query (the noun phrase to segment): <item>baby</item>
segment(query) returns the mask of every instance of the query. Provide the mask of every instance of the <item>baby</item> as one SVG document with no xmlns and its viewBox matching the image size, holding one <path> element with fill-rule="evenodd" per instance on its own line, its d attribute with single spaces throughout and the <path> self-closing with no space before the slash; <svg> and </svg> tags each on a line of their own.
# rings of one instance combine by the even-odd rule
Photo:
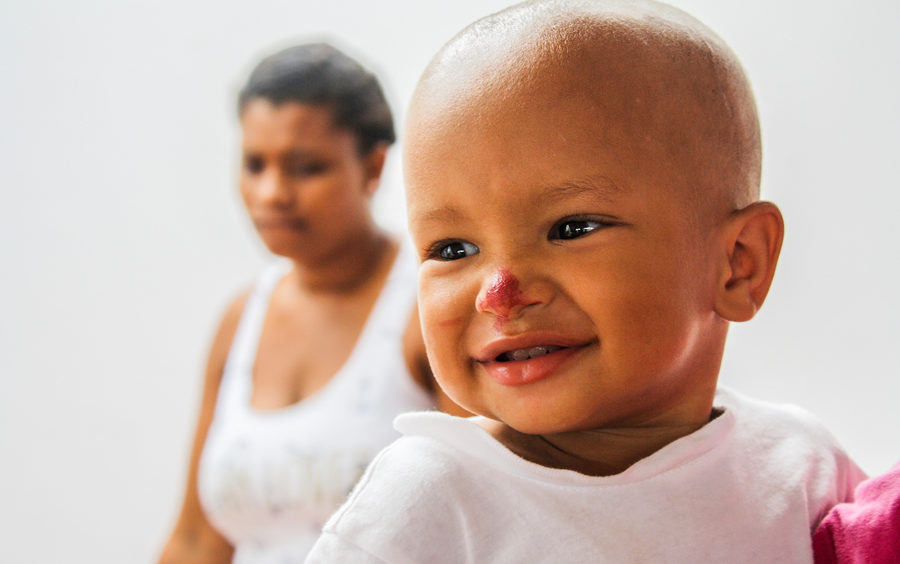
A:
<svg viewBox="0 0 900 564">
<path fill-rule="evenodd" d="M 760 133 L 751 89 L 737 59 L 718 36 L 684 12 L 652 1 L 548 1 L 522 3 L 470 25 L 437 54 L 419 82 L 408 114 L 405 161 L 411 234 L 420 253 L 419 290 L 420 316 L 431 365 L 442 388 L 453 400 L 480 417 L 465 419 L 437 413 L 407 414 L 394 423 L 405 436 L 379 454 L 343 508 L 329 521 L 307 562 L 809 562 L 812 558 L 810 531 L 833 504 L 847 500 L 863 475 L 816 420 L 800 409 L 761 403 L 716 387 L 729 322 L 749 320 L 763 303 L 773 277 L 783 236 L 783 220 L 775 204 L 759 201 Z"/>
</svg>

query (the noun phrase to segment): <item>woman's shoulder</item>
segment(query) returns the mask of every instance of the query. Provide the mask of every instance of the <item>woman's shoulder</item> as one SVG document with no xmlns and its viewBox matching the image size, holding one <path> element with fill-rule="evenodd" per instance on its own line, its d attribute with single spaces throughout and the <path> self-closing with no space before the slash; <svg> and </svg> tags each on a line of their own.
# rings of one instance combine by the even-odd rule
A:
<svg viewBox="0 0 900 564">
<path fill-rule="evenodd" d="M 230 300 L 220 318 L 209 349 L 207 360 L 207 385 L 211 385 L 217 388 L 223 372 L 228 356 L 242 319 L 245 310 L 253 292 L 253 287 L 248 287 L 243 289 Z M 209 381 L 212 378 L 214 382 Z"/>
<path fill-rule="evenodd" d="M 256 278 L 253 282 L 242 289 L 231 299 L 220 318 L 210 351 L 210 359 L 220 358 L 223 365 L 230 349 L 236 333 L 247 308 L 254 305 L 258 308 L 263 307 L 275 285 L 286 273 L 289 269 L 289 264 L 285 261 L 277 261 L 267 266 Z"/>
<path fill-rule="evenodd" d="M 251 288 L 246 288 L 241 291 L 231 299 L 220 318 L 213 342 L 212 349 L 223 348 L 226 354 L 236 331 L 252 290 Z"/>
</svg>

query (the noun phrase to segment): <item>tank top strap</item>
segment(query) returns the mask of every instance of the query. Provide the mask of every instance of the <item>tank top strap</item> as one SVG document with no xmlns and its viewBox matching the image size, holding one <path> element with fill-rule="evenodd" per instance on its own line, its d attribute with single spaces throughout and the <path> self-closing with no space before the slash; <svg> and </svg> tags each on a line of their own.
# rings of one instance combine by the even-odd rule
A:
<svg viewBox="0 0 900 564">
<path fill-rule="evenodd" d="M 406 394 L 419 392 L 407 388 L 417 388 L 406 366 L 403 351 L 402 336 L 409 321 L 415 302 L 417 268 L 410 243 L 402 241 L 382 290 L 374 305 L 350 356 L 335 378 L 335 387 L 356 390 L 361 397 L 372 399 L 377 390 L 402 390 Z"/>
<path fill-rule="evenodd" d="M 379 347 L 383 346 L 378 336 L 386 336 L 400 344 L 397 335 L 402 335 L 410 318 L 416 300 L 417 268 L 411 244 L 402 240 L 392 266 L 381 293 L 372 309 L 370 316 L 357 348 Z"/>
<path fill-rule="evenodd" d="M 255 363 L 259 339 L 274 288 L 290 269 L 290 263 L 286 261 L 279 261 L 270 265 L 261 272 L 246 302 L 228 354 L 220 388 L 220 400 L 232 414 L 243 410 L 249 398 L 253 368 Z"/>
</svg>

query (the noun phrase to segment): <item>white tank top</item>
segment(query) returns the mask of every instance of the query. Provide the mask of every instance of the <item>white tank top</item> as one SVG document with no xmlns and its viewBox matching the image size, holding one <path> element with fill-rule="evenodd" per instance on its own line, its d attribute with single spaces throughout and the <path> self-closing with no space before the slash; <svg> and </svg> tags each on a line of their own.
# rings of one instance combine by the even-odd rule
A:
<svg viewBox="0 0 900 564">
<path fill-rule="evenodd" d="M 411 315 L 415 297 L 415 263 L 409 246 L 403 244 L 385 284 L 348 359 L 323 389 L 298 403 L 281 409 L 261 410 L 251 407 L 252 374 L 259 337 L 272 291 L 290 265 L 281 262 L 265 270 L 248 299 L 227 359 L 219 391 L 216 410 L 199 465 L 198 487 L 201 503 L 211 523 L 235 546 L 235 564 L 302 562 L 317 538 L 324 522 L 341 505 L 371 459 L 398 435 L 391 425 L 397 413 L 431 408 L 432 400 L 413 380 L 406 367 L 402 347 L 402 336 Z"/>
</svg>

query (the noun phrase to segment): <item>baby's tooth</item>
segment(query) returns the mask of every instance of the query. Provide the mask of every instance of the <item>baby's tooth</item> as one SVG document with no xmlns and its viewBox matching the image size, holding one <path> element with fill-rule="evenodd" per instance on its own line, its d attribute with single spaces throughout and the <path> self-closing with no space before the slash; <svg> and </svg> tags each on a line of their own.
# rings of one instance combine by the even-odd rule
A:
<svg viewBox="0 0 900 564">
<path fill-rule="evenodd" d="M 545 355 L 560 349 L 562 347 L 551 345 L 541 345 L 525 349 L 520 349 L 508 352 L 505 355 L 507 359 L 517 361 L 525 360 Z"/>
<path fill-rule="evenodd" d="M 517 361 L 521 360 L 525 360 L 530 358 L 529 350 L 522 349 L 520 350 L 511 351 L 510 355 L 512 359 Z"/>
</svg>

